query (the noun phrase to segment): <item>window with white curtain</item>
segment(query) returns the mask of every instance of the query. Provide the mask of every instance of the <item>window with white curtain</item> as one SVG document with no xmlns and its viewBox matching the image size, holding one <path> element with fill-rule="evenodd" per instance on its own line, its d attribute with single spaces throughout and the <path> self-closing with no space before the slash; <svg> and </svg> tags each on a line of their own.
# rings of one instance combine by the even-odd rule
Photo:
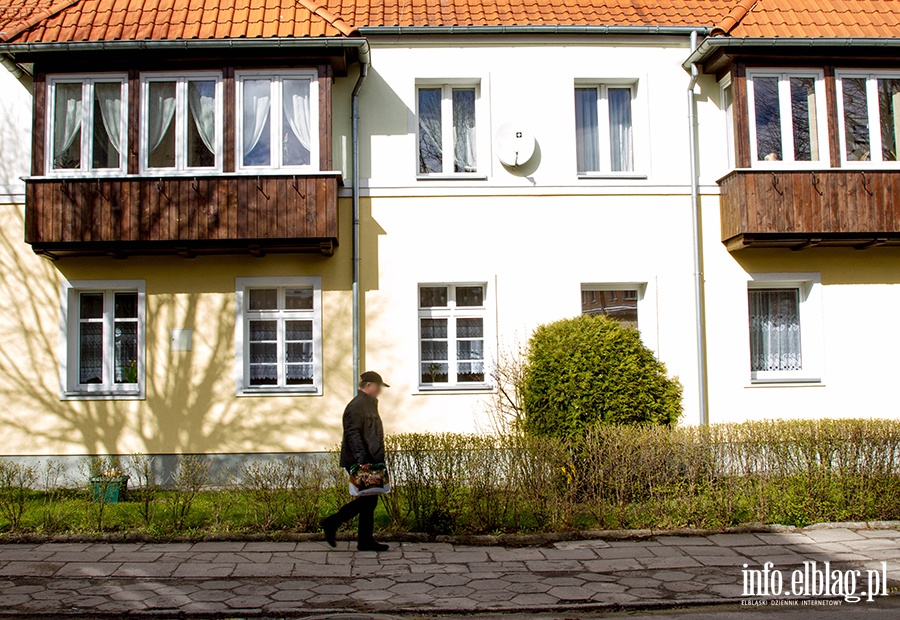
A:
<svg viewBox="0 0 900 620">
<path fill-rule="evenodd" d="M 418 136 L 418 158 L 417 171 L 420 176 L 435 175 L 462 175 L 478 173 L 478 150 L 476 124 L 479 90 L 477 85 L 428 84 L 418 86 L 417 93 Z"/>
<path fill-rule="evenodd" d="M 486 330 L 489 326 L 485 302 L 486 284 L 421 284 L 418 289 L 419 349 L 419 386 L 426 389 L 483 388 L 487 386 L 486 362 Z"/>
<path fill-rule="evenodd" d="M 237 278 L 236 366 L 238 394 L 281 393 L 321 393 L 322 375 L 321 280 L 316 277 L 261 278 Z"/>
<path fill-rule="evenodd" d="M 817 274 L 756 274 L 748 287 L 748 303 L 750 359 L 751 380 L 756 383 L 793 381 L 798 382 L 819 382 L 821 378 L 821 288 Z M 805 279 L 787 280 L 782 277 L 800 275 Z"/>
<path fill-rule="evenodd" d="M 843 163 L 862 164 L 871 162 L 897 166 L 900 143 L 900 72 L 837 72 L 839 120 L 842 159 Z"/>
<path fill-rule="evenodd" d="M 64 283 L 62 296 L 63 320 L 63 341 L 66 349 L 61 372 L 63 398 L 134 398 L 143 396 L 144 370 L 144 339 L 145 289 L 143 281 L 78 281 Z"/>
<path fill-rule="evenodd" d="M 576 149 L 577 173 L 583 175 L 602 173 L 632 173 L 635 168 L 633 115 L 634 85 L 601 84 L 594 86 L 580 86 L 575 89 Z"/>
<path fill-rule="evenodd" d="M 274 73 L 268 72 L 240 72 L 236 73 L 237 93 L 237 117 L 236 146 L 238 169 L 271 169 L 317 167 L 318 121 L 317 83 L 315 73 L 307 71 Z"/>
<path fill-rule="evenodd" d="M 142 98 L 141 155 L 142 169 L 174 173 L 195 170 L 220 170 L 222 159 L 222 96 L 221 75 L 215 73 L 197 74 L 142 74 Z"/>
<path fill-rule="evenodd" d="M 782 166 L 786 163 L 800 166 L 817 164 L 828 159 L 828 137 L 823 74 L 819 71 L 794 71 L 786 72 L 763 70 L 752 70 L 747 72 L 747 82 L 752 160 L 754 166 L 776 165 Z"/>
<path fill-rule="evenodd" d="M 126 166 L 127 112 L 127 81 L 125 76 L 113 75 L 99 75 L 90 77 L 68 76 L 51 76 L 48 80 L 48 162 L 47 169 L 51 174 L 108 173 L 123 173 Z"/>
</svg>

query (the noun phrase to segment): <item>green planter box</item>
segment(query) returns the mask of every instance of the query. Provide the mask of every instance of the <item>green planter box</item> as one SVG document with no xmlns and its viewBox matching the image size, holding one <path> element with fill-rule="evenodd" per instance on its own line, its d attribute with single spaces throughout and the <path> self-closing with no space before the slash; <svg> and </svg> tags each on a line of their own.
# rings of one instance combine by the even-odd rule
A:
<svg viewBox="0 0 900 620">
<path fill-rule="evenodd" d="M 113 478 L 101 477 L 92 477 L 90 480 L 93 492 L 93 498 L 95 502 L 114 503 L 124 502 L 126 500 L 127 490 L 128 476 L 122 476 Z"/>
</svg>

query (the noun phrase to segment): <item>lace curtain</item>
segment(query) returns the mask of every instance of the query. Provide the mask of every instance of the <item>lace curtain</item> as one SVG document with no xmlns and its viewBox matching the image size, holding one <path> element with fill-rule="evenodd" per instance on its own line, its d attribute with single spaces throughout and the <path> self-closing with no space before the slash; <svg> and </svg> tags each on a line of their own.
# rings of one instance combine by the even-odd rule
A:
<svg viewBox="0 0 900 620">
<path fill-rule="evenodd" d="M 599 171 L 598 147 L 599 143 L 598 126 L 598 94 L 596 88 L 575 89 L 576 143 L 577 169 L 579 173 Z"/>
<path fill-rule="evenodd" d="M 151 82 L 148 91 L 148 113 L 147 126 L 148 152 L 152 155 L 160 146 L 174 119 L 176 107 L 175 84 L 170 82 Z"/>
<path fill-rule="evenodd" d="M 55 87 L 54 147 L 54 167 L 68 167 L 64 154 L 73 144 L 79 135 L 82 124 L 82 87 L 81 83 L 68 84 L 58 83 Z"/>
<path fill-rule="evenodd" d="M 284 161 L 285 164 L 300 164 L 309 163 L 308 158 L 311 151 L 310 102 L 310 83 L 306 80 L 289 80 L 283 80 L 283 112 L 285 120 L 293 136 L 306 152 L 295 161 Z M 284 148 L 285 160 L 292 159 L 288 156 L 290 152 L 285 143 Z M 300 160 L 305 158 L 305 162 Z"/>
<path fill-rule="evenodd" d="M 245 80 L 243 84 L 243 123 L 242 127 L 243 155 L 243 165 L 268 165 L 270 161 L 270 136 L 265 135 L 271 107 L 271 83 L 267 80 Z M 260 157 L 265 161 L 258 162 L 249 156 L 257 147 L 262 139 L 265 155 Z"/>
<path fill-rule="evenodd" d="M 749 292 L 751 361 L 752 371 L 796 371 L 802 369 L 799 306 L 799 291 L 795 289 L 756 289 Z"/>
<path fill-rule="evenodd" d="M 103 126 L 110 143 L 114 150 L 121 155 L 122 151 L 121 147 L 122 107 L 121 91 L 122 87 L 120 83 L 94 83 L 94 95 L 99 107 Z"/>
<path fill-rule="evenodd" d="M 610 128 L 610 144 L 611 170 L 616 172 L 633 170 L 633 148 L 631 102 L 632 94 L 629 88 L 609 88 L 607 92 Z"/>
<path fill-rule="evenodd" d="M 188 85 L 188 103 L 191 116 L 201 140 L 210 153 L 215 153 L 215 81 L 190 81 Z"/>
</svg>

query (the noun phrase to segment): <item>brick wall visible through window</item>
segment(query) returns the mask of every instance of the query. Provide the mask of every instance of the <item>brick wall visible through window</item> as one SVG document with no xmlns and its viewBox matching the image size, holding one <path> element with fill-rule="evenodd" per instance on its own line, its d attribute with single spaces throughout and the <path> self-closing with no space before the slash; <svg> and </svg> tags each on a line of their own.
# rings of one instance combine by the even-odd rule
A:
<svg viewBox="0 0 900 620">
<path fill-rule="evenodd" d="M 582 308 L 582 314 L 596 315 L 601 314 L 620 321 L 624 325 L 637 328 L 638 324 L 638 299 L 639 295 L 637 289 L 607 289 L 584 285 L 581 292 Z"/>
</svg>

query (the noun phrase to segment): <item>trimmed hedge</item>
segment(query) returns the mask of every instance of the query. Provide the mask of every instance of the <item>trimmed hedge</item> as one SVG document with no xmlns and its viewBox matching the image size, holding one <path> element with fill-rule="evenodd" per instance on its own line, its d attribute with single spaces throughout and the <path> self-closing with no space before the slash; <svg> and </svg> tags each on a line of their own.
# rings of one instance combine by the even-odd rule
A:
<svg viewBox="0 0 900 620">
<path fill-rule="evenodd" d="M 802 526 L 816 522 L 900 520 L 900 420 L 855 420 L 777 421 L 695 427 L 635 426 L 596 426 L 577 442 L 512 433 L 494 436 L 439 434 L 411 434 L 388 437 L 388 457 L 394 491 L 382 500 L 375 522 L 383 532 L 443 534 L 544 532 L 579 529 L 636 528 L 719 528 L 749 523 L 777 523 Z M 346 477 L 331 454 L 319 459 L 290 459 L 272 464 L 248 462 L 237 480 L 207 480 L 202 491 L 197 486 L 202 469 L 184 456 L 176 474 L 179 491 L 157 490 L 132 494 L 133 501 L 107 505 L 101 516 L 82 479 L 75 490 L 37 490 L 53 462 L 38 470 L 0 459 L 0 533 L 5 535 L 110 532 L 167 537 L 211 534 L 318 531 L 318 519 L 348 500 Z"/>
<path fill-rule="evenodd" d="M 534 435 L 565 438 L 582 436 L 596 424 L 642 424 L 671 425 L 677 422 L 682 413 L 682 388 L 677 379 L 669 378 L 665 367 L 641 341 L 637 330 L 623 327 L 616 321 L 604 316 L 585 315 L 540 326 L 534 333 L 529 342 L 521 394 L 525 430 Z"/>
</svg>

